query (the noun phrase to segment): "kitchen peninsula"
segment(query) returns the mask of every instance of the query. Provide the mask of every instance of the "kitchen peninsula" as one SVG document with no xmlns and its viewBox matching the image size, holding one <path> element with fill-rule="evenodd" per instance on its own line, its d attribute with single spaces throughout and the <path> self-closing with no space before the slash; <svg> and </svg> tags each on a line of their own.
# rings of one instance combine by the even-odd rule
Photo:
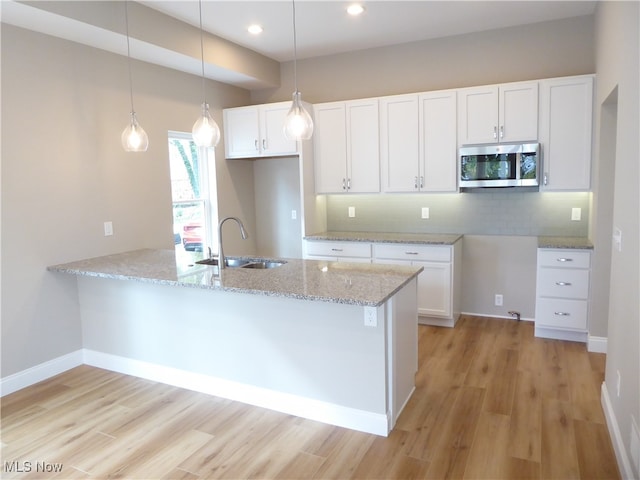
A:
<svg viewBox="0 0 640 480">
<path fill-rule="evenodd" d="M 289 259 L 281 266 L 269 269 L 227 268 L 219 271 L 216 267 L 196 263 L 199 254 L 178 255 L 172 250 L 140 250 L 48 267 L 50 271 L 77 275 L 78 299 L 82 325 L 84 362 L 90 365 L 154 380 L 357 430 L 387 436 L 414 389 L 414 377 L 417 370 L 417 277 L 422 267 L 340 263 L 328 261 Z"/>
</svg>

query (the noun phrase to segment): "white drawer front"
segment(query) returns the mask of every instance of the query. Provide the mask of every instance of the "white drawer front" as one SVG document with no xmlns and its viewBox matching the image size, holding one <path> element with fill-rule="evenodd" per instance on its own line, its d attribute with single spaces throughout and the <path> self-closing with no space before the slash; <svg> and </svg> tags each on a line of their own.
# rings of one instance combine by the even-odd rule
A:
<svg viewBox="0 0 640 480">
<path fill-rule="evenodd" d="M 589 293 L 589 270 L 583 270 L 559 268 L 538 268 L 537 291 L 537 295 L 544 297 L 555 297 L 577 299 L 588 299 Z"/>
<path fill-rule="evenodd" d="M 307 255 L 312 256 L 323 256 L 346 257 L 371 257 L 371 244 L 358 242 L 327 242 L 307 241 Z"/>
<path fill-rule="evenodd" d="M 576 251 L 569 249 L 556 250 L 538 249 L 538 266 L 565 268 L 582 268 L 586 269 L 590 268 L 590 252 L 586 251 Z"/>
<path fill-rule="evenodd" d="M 535 320 L 537 325 L 555 328 L 575 329 L 584 330 L 587 328 L 587 300 L 570 300 L 562 299 L 540 298 L 536 305 L 536 316 Z"/>
<path fill-rule="evenodd" d="M 374 244 L 374 259 L 381 259 L 418 260 L 422 261 L 445 262 L 450 262 L 452 254 L 451 252 L 452 246 L 446 246 L 420 245 L 410 244 Z"/>
</svg>

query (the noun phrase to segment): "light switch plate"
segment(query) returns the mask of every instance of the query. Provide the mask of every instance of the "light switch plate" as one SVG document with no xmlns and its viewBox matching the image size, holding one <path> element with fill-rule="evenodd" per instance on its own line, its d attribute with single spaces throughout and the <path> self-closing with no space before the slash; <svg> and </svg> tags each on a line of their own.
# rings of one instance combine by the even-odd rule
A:
<svg viewBox="0 0 640 480">
<path fill-rule="evenodd" d="M 428 219 L 430 218 L 430 214 L 429 207 L 422 207 L 421 212 L 421 218 L 424 219 Z"/>
<path fill-rule="evenodd" d="M 364 326 L 377 327 L 377 308 L 370 306 L 364 306 Z"/>
<path fill-rule="evenodd" d="M 571 213 L 571 220 L 574 221 L 580 221 L 581 219 L 581 208 L 577 207 L 573 207 Z"/>
<path fill-rule="evenodd" d="M 348 217 L 350 218 L 354 218 L 356 216 L 355 211 L 355 207 L 351 206 L 349 207 L 348 208 Z"/>
<path fill-rule="evenodd" d="M 104 236 L 112 236 L 113 234 L 113 225 L 111 221 L 107 221 L 105 222 L 104 223 Z"/>
</svg>

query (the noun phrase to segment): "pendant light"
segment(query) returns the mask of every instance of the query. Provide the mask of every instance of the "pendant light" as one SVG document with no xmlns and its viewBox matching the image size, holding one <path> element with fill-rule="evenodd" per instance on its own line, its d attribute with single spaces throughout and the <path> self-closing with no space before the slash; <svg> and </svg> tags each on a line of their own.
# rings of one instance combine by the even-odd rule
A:
<svg viewBox="0 0 640 480">
<path fill-rule="evenodd" d="M 196 145 L 200 147 L 214 147 L 219 143 L 220 137 L 220 130 L 217 124 L 209 112 L 209 106 L 206 100 L 205 85 L 204 62 L 203 34 L 202 21 L 202 0 L 199 0 L 200 32 L 201 54 L 202 76 L 202 92 L 204 101 L 201 107 L 201 115 L 194 124 L 192 130 L 192 136 Z"/>
<path fill-rule="evenodd" d="M 294 65 L 294 92 L 292 98 L 292 105 L 285 119 L 284 132 L 285 136 L 291 140 L 306 140 L 310 139 L 313 133 L 313 122 L 311 117 L 302 104 L 301 98 L 301 94 L 298 90 L 297 85 L 297 50 L 296 27 L 295 0 L 292 0 L 293 24 Z"/>
<path fill-rule="evenodd" d="M 128 65 L 131 107 L 130 118 L 130 124 L 123 130 L 121 137 L 122 146 L 126 152 L 143 152 L 147 151 L 149 143 L 147 134 L 138 122 L 133 104 L 133 99 L 132 78 L 131 69 L 130 46 L 128 20 L 128 2 L 125 2 L 126 35 L 127 39 L 127 47 Z"/>
</svg>

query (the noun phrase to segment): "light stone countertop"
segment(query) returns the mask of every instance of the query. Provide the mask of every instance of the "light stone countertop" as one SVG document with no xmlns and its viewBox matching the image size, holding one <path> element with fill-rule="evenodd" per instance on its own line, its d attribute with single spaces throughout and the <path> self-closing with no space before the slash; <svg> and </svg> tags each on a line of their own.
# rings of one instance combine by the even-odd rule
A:
<svg viewBox="0 0 640 480">
<path fill-rule="evenodd" d="M 305 236 L 305 240 L 316 241 L 348 241 L 374 243 L 391 243 L 414 244 L 439 245 L 452 245 L 464 236 L 460 234 L 439 234 L 407 233 L 363 232 L 349 232 L 329 231 Z"/>
<path fill-rule="evenodd" d="M 49 271 L 85 276 L 136 281 L 182 287 L 199 288 L 289 298 L 365 306 L 380 306 L 422 271 L 422 267 L 346 263 L 293 259 L 284 259 L 287 263 L 277 268 L 263 269 L 224 268 L 220 275 L 217 267 L 195 264 L 202 257 L 201 253 L 179 255 L 173 250 L 162 250 L 145 249 L 94 258 L 47 267 Z"/>
<path fill-rule="evenodd" d="M 538 239 L 538 248 L 563 249 L 593 249 L 594 247 L 592 242 L 587 237 L 572 237 L 550 236 L 540 236 Z"/>
</svg>

